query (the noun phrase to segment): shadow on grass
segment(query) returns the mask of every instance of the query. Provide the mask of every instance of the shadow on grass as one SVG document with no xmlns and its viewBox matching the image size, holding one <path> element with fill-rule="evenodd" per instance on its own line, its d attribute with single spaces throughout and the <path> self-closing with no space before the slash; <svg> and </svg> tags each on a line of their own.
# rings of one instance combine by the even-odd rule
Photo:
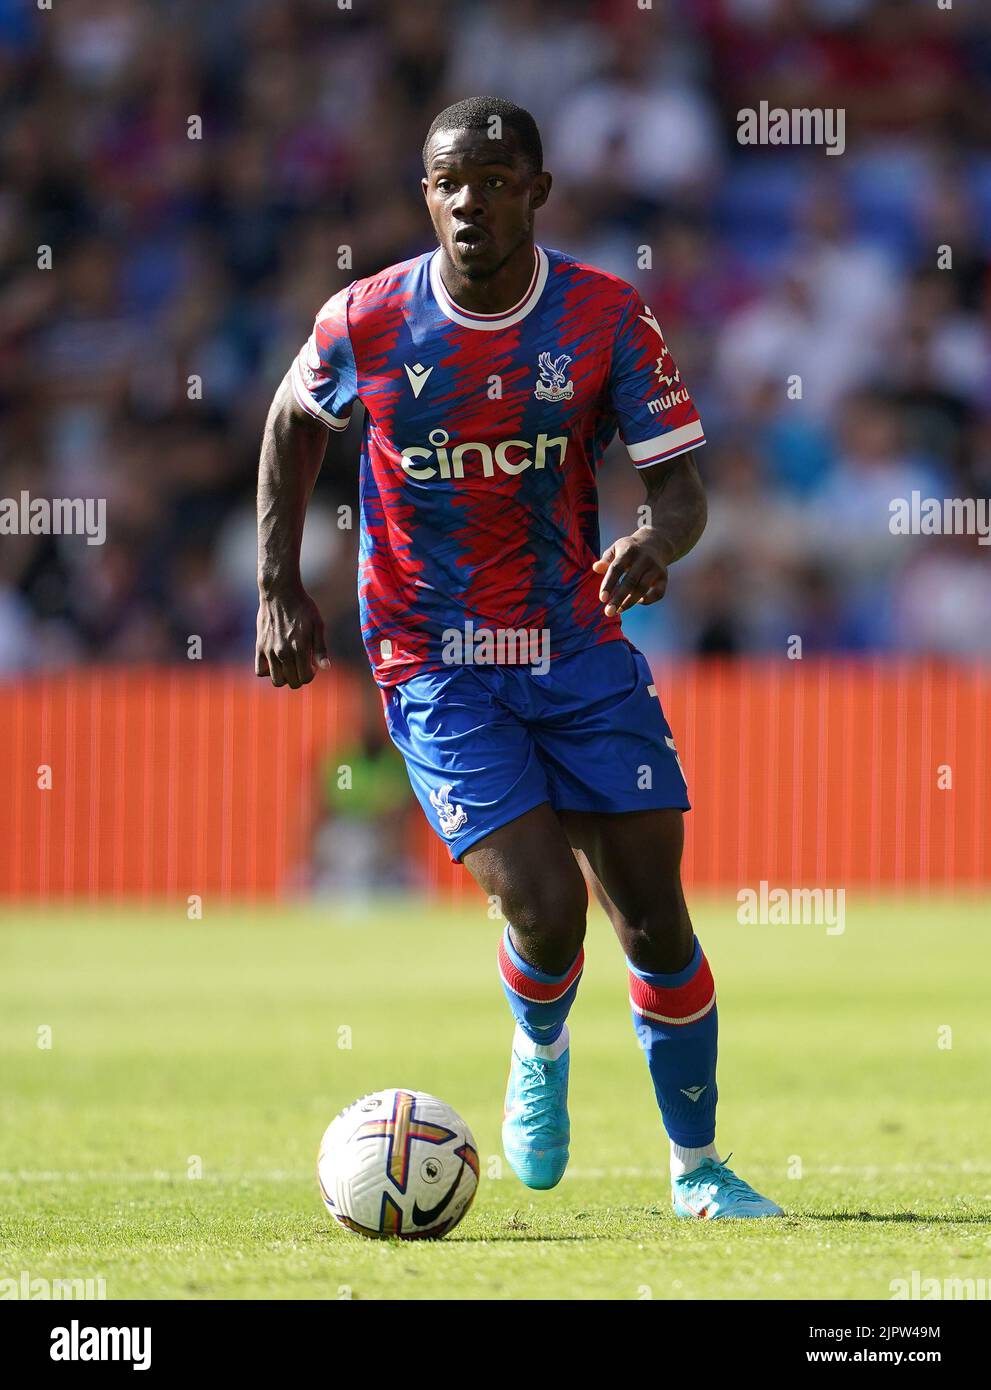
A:
<svg viewBox="0 0 991 1390">
<path fill-rule="evenodd" d="M 978 1213 L 926 1215 L 910 1211 L 884 1212 L 824 1212 L 786 1212 L 782 1218 L 767 1218 L 749 1221 L 741 1218 L 731 1219 L 731 1228 L 754 1227 L 767 1235 L 778 1229 L 792 1231 L 795 1227 L 814 1223 L 942 1226 L 991 1225 L 991 1212 L 982 1215 Z M 486 1235 L 450 1235 L 444 1238 L 446 1243 L 473 1245 L 483 1242 L 505 1244 L 513 1242 L 586 1242 L 599 1241 L 630 1242 L 683 1230 L 688 1231 L 711 1223 L 689 1221 L 664 1215 L 651 1218 L 639 1230 L 632 1232 L 600 1232 L 591 1227 L 575 1232 L 541 1233 L 535 1230 L 507 1229 Z"/>
<path fill-rule="evenodd" d="M 501 1230 L 484 1233 L 456 1232 L 434 1240 L 422 1238 L 412 1240 L 390 1239 L 368 1243 L 392 1249 L 442 1246 L 471 1247 L 482 1245 L 539 1244 L 641 1243 L 653 1237 L 666 1236 L 680 1230 L 689 1231 L 713 1224 L 652 1213 L 642 1228 L 631 1232 L 599 1231 L 591 1224 L 575 1231 L 542 1232 L 531 1227 L 507 1227 Z M 917 1225 L 932 1226 L 991 1225 L 991 1214 L 923 1215 L 912 1212 L 862 1212 L 788 1212 L 781 1218 L 768 1218 L 750 1221 L 740 1218 L 732 1219 L 730 1228 L 755 1227 L 763 1234 L 771 1234 L 777 1230 L 792 1232 L 795 1228 L 815 1223 Z"/>
<path fill-rule="evenodd" d="M 901 1212 L 881 1213 L 862 1211 L 858 1212 L 821 1212 L 787 1213 L 791 1218 L 821 1222 L 875 1223 L 938 1225 L 991 1225 L 991 1211 L 985 1214 L 965 1213 L 956 1215 L 946 1214 L 923 1214 L 912 1212 Z"/>
</svg>

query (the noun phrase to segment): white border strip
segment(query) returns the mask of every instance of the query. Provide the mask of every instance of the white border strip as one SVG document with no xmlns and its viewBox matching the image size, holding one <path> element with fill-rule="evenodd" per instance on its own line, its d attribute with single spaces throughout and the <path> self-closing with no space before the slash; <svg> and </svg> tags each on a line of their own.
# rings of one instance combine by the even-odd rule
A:
<svg viewBox="0 0 991 1390">
<path fill-rule="evenodd" d="M 645 467 L 664 460 L 699 444 L 705 444 L 704 430 L 700 419 L 686 425 L 654 437 L 648 440 L 627 446 L 629 455 L 636 466 Z"/>
<path fill-rule="evenodd" d="M 640 1007 L 631 996 L 629 1001 L 634 1012 L 643 1017 L 671 1025 L 685 1025 L 695 1022 L 707 1015 L 716 1004 L 716 996 L 715 991 L 709 1001 L 700 1009 L 691 1015 L 683 1017 L 671 1017 L 652 1012 L 645 1008 Z"/>
<path fill-rule="evenodd" d="M 342 431 L 347 428 L 351 416 L 337 417 L 323 409 L 303 384 L 299 368 L 298 357 L 293 360 L 291 371 L 291 382 L 294 395 L 299 405 L 311 415 L 319 420 L 333 430 Z"/>
</svg>

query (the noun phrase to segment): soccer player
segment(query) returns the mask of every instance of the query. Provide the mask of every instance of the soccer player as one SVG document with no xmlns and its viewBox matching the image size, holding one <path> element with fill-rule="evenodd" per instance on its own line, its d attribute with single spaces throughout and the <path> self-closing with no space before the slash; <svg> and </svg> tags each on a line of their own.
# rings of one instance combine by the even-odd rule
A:
<svg viewBox="0 0 991 1390">
<path fill-rule="evenodd" d="M 687 786 L 646 660 L 622 635 L 621 613 L 664 597 L 670 565 L 694 546 L 705 527 L 705 499 L 692 450 L 704 443 L 702 424 L 652 311 L 624 281 L 534 242 L 535 215 L 551 193 L 538 131 L 530 113 L 502 99 L 481 97 L 452 105 L 435 118 L 424 145 L 423 191 L 439 248 L 351 284 L 330 298 L 272 402 L 262 445 L 258 495 L 260 603 L 255 671 L 295 690 L 328 664 L 322 621 L 300 578 L 299 551 L 306 505 L 324 455 L 327 430 L 344 430 L 357 400 L 363 407 L 359 589 L 362 632 L 390 731 L 427 819 L 508 920 L 497 952 L 502 983 L 516 1022 L 503 1128 L 506 1158 L 525 1185 L 551 1189 L 569 1160 L 569 1015 L 582 975 L 588 880 L 613 923 L 627 958 L 633 1020 L 668 1136 L 675 1213 L 710 1219 L 777 1215 L 781 1210 L 731 1171 L 715 1149 L 717 1011 L 712 972 L 689 918 L 679 877 Z M 596 485 L 598 463 L 617 430 L 645 484 L 649 523 L 599 549 Z"/>
</svg>

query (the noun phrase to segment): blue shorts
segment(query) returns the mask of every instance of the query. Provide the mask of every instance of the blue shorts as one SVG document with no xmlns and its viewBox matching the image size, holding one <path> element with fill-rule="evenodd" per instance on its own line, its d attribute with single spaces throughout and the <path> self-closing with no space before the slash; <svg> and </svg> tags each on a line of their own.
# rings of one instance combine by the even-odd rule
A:
<svg viewBox="0 0 991 1390">
<path fill-rule="evenodd" d="M 381 692 L 389 734 L 404 758 L 412 787 L 430 823 L 447 844 L 456 862 L 471 845 L 545 801 L 557 810 L 615 813 L 667 808 L 690 809 L 685 779 L 646 658 L 625 639 L 616 639 L 552 660 L 545 675 L 528 666 L 472 665 L 422 673 Z"/>
</svg>

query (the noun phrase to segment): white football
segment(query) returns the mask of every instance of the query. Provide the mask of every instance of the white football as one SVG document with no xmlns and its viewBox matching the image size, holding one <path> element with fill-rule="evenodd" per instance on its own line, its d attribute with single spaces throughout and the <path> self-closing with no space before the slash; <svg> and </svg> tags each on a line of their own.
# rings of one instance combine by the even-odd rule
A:
<svg viewBox="0 0 991 1390">
<path fill-rule="evenodd" d="M 323 1199 L 334 1219 L 348 1230 L 366 1237 L 411 1239 L 442 1236 L 455 1227 L 467 1212 L 477 1191 L 479 1168 L 477 1149 L 470 1128 L 450 1106 L 430 1094 L 409 1089 L 387 1089 L 362 1097 L 343 1110 L 329 1125 L 321 1142 L 318 1158 L 318 1178 Z"/>
</svg>

